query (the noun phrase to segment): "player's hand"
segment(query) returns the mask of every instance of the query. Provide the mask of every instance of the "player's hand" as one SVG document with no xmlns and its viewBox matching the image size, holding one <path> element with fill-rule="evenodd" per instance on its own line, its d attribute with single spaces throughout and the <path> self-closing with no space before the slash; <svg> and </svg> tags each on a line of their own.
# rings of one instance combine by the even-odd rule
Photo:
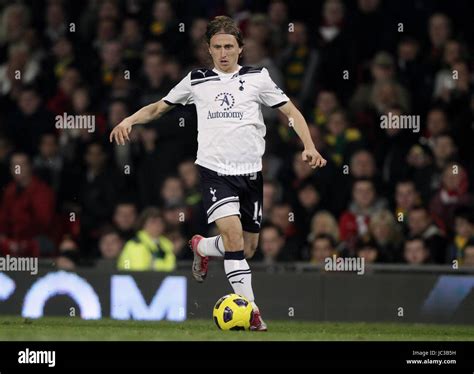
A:
<svg viewBox="0 0 474 374">
<path fill-rule="evenodd" d="M 308 163 L 310 167 L 314 169 L 318 167 L 323 167 L 325 166 L 327 162 L 314 147 L 310 149 L 305 149 L 302 153 L 302 159 L 303 161 Z"/>
<path fill-rule="evenodd" d="M 134 125 L 128 120 L 130 119 L 126 118 L 113 129 L 111 133 L 109 138 L 110 142 L 116 141 L 115 142 L 119 145 L 124 145 L 126 141 L 130 141 L 129 135 L 132 129 L 132 125 Z"/>
</svg>

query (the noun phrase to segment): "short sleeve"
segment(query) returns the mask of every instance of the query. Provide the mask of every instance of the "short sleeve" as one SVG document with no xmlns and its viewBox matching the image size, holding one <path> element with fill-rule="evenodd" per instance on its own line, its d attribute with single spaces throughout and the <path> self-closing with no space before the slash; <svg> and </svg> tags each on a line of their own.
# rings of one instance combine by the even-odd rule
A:
<svg viewBox="0 0 474 374">
<path fill-rule="evenodd" d="M 276 108 L 284 104 L 290 100 L 283 91 L 274 83 L 269 74 L 267 69 L 263 67 L 261 74 L 261 82 L 259 94 L 259 102 L 264 105 L 269 107 Z"/>
<path fill-rule="evenodd" d="M 190 72 L 163 98 L 164 102 L 169 105 L 176 105 L 178 104 L 185 105 L 194 103 L 193 99 L 190 80 Z"/>
</svg>

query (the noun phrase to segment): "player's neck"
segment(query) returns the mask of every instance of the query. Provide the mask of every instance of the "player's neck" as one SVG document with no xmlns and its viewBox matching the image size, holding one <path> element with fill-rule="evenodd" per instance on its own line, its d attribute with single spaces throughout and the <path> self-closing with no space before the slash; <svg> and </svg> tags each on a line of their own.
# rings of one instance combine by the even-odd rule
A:
<svg viewBox="0 0 474 374">
<path fill-rule="evenodd" d="M 214 70 L 215 70 L 220 73 L 226 74 L 230 74 L 235 73 L 240 70 L 241 66 L 237 64 L 231 68 L 224 70 L 220 69 L 216 66 L 214 66 Z"/>
</svg>

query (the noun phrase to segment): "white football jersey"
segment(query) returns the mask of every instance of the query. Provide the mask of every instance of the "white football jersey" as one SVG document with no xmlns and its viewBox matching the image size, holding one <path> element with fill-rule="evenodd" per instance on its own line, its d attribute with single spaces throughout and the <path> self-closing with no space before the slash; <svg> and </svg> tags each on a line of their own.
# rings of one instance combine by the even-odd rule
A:
<svg viewBox="0 0 474 374">
<path fill-rule="evenodd" d="M 162 99 L 169 105 L 185 104 L 195 104 L 197 112 L 198 124 L 198 147 L 196 163 L 223 175 L 251 174 L 260 171 L 262 167 L 262 156 L 265 150 L 265 139 L 266 129 L 261 111 L 261 105 L 277 108 L 290 100 L 279 87 L 273 82 L 266 68 L 239 67 L 239 71 L 227 74 L 214 69 L 197 69 L 192 71 Z"/>
</svg>

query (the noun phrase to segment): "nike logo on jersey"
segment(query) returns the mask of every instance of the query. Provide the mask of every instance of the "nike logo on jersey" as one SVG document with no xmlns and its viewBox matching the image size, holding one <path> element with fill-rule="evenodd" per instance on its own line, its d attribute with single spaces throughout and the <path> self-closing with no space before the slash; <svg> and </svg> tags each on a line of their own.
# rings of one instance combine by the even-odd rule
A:
<svg viewBox="0 0 474 374">
<path fill-rule="evenodd" d="M 236 281 L 232 281 L 231 284 L 240 283 L 238 284 L 243 284 L 243 280 L 244 278 L 239 279 L 241 280 Z"/>
</svg>

